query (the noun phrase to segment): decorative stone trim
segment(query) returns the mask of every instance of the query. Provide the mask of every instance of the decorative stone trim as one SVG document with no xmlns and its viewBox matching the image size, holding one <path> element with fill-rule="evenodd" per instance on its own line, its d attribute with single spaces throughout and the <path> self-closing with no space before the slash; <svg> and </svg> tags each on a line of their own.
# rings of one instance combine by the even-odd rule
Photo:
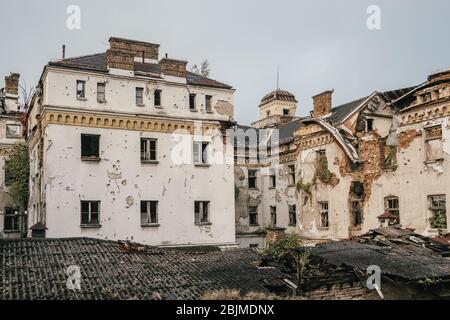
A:
<svg viewBox="0 0 450 320">
<path fill-rule="evenodd" d="M 450 104 L 445 104 L 438 106 L 429 106 L 426 108 L 418 110 L 414 110 L 408 111 L 403 114 L 399 117 L 400 121 L 400 126 L 421 122 L 447 116 L 450 116 Z"/>
<path fill-rule="evenodd" d="M 300 150 L 304 150 L 331 143 L 333 140 L 332 136 L 329 134 L 321 134 L 321 135 L 309 137 L 310 138 L 307 137 L 300 139 L 298 143 Z"/>
</svg>

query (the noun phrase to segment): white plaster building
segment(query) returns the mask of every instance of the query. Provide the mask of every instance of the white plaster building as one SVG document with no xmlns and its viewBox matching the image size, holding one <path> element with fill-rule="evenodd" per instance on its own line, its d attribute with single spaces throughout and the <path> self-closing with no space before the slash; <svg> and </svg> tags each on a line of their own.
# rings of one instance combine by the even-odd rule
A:
<svg viewBox="0 0 450 320">
<path fill-rule="evenodd" d="M 226 141 L 223 137 L 226 129 L 233 120 L 233 87 L 186 71 L 186 62 L 169 58 L 159 59 L 159 45 L 150 43 L 116 38 L 111 38 L 108 52 L 52 62 L 45 66 L 38 88 L 28 112 L 27 136 L 30 152 L 30 180 L 29 223 L 32 235 L 38 237 L 91 237 L 115 240 L 127 240 L 154 245 L 229 245 L 235 243 L 234 206 L 234 179 L 233 162 L 215 158 L 216 151 L 224 149 Z"/>
</svg>

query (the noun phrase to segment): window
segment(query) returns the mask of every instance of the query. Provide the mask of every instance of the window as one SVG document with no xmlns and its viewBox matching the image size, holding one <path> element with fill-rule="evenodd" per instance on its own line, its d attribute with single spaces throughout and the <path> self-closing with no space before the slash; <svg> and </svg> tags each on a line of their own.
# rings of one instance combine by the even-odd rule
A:
<svg viewBox="0 0 450 320">
<path fill-rule="evenodd" d="M 9 167 L 8 165 L 9 161 L 6 161 L 5 166 L 5 186 L 10 186 L 14 182 L 15 178 L 12 171 L 7 168 Z"/>
<path fill-rule="evenodd" d="M 267 118 L 270 117 L 270 111 L 266 111 L 266 116 Z"/>
<path fill-rule="evenodd" d="M 270 210 L 271 226 L 274 227 L 277 225 L 277 219 L 276 206 L 270 206 Z"/>
<path fill-rule="evenodd" d="M 157 89 L 157 90 L 154 91 L 154 106 L 156 106 L 160 107 L 161 105 L 161 95 L 162 91 Z"/>
<path fill-rule="evenodd" d="M 106 92 L 105 94 L 106 88 L 106 84 L 104 83 L 97 83 L 97 101 L 102 103 L 105 102 L 106 102 Z"/>
<path fill-rule="evenodd" d="M 158 222 L 158 212 L 157 214 L 158 208 L 158 201 L 141 201 L 141 225 L 144 226 L 148 225 L 157 224 Z"/>
<path fill-rule="evenodd" d="M 431 93 L 427 93 L 422 96 L 423 102 L 424 103 L 431 101 Z"/>
<path fill-rule="evenodd" d="M 140 146 L 141 152 L 141 161 L 157 161 L 157 141 L 156 139 L 146 138 L 141 138 L 141 148 Z"/>
<path fill-rule="evenodd" d="M 274 171 L 275 170 L 270 170 L 270 188 L 276 188 L 276 175 Z"/>
<path fill-rule="evenodd" d="M 294 226 L 297 224 L 297 220 L 296 207 L 295 205 L 291 205 L 290 207 L 289 205 L 289 225 Z"/>
<path fill-rule="evenodd" d="M 7 124 L 6 127 L 6 138 L 11 138 L 13 139 L 20 138 L 20 126 L 15 124 Z"/>
<path fill-rule="evenodd" d="M 248 188 L 252 189 L 256 189 L 257 187 L 257 171 L 255 170 L 248 170 Z"/>
<path fill-rule="evenodd" d="M 295 165 L 291 164 L 293 165 L 288 165 L 288 167 L 289 173 L 288 171 L 289 177 L 289 184 L 290 186 L 294 186 L 296 182 L 296 176 L 295 169 Z"/>
<path fill-rule="evenodd" d="M 205 98 L 205 108 L 206 112 L 212 112 L 212 108 L 211 106 L 212 100 L 212 96 L 208 95 L 206 95 Z"/>
<path fill-rule="evenodd" d="M 428 197 L 429 209 L 431 214 L 430 219 L 430 227 L 434 229 L 447 229 L 446 201 L 446 195 L 433 195 Z"/>
<path fill-rule="evenodd" d="M 249 225 L 252 226 L 256 226 L 258 225 L 257 208 L 256 206 L 253 206 L 249 207 Z"/>
<path fill-rule="evenodd" d="M 289 109 L 283 109 L 283 116 L 289 116 Z"/>
<path fill-rule="evenodd" d="M 328 161 L 326 155 L 326 151 L 324 150 L 320 150 L 316 152 L 316 162 L 319 167 L 322 168 L 322 166 L 326 165 L 326 169 L 328 166 Z"/>
<path fill-rule="evenodd" d="M 136 105 L 141 106 L 145 105 L 144 104 L 143 97 L 143 93 L 144 89 L 140 87 L 138 87 L 136 88 L 135 97 L 136 101 Z"/>
<path fill-rule="evenodd" d="M 210 223 L 209 214 L 209 208 L 210 202 L 208 201 L 195 201 L 195 210 L 194 208 L 195 214 L 195 224 L 206 224 Z"/>
<path fill-rule="evenodd" d="M 81 134 L 81 157 L 86 160 L 93 159 L 93 160 L 98 159 L 99 159 L 99 143 L 100 135 Z"/>
<path fill-rule="evenodd" d="M 442 131 L 442 126 L 434 126 L 436 127 L 425 128 L 425 139 L 426 151 L 427 161 L 435 161 L 443 159 L 443 154 Z"/>
<path fill-rule="evenodd" d="M 245 162 L 249 162 L 250 158 L 250 139 L 247 135 L 245 138 Z"/>
<path fill-rule="evenodd" d="M 319 202 L 320 223 L 321 228 L 328 228 L 329 226 L 329 209 L 328 202 Z"/>
<path fill-rule="evenodd" d="M 99 226 L 100 224 L 99 216 L 100 212 L 100 201 L 81 201 L 81 225 L 84 226 Z"/>
<path fill-rule="evenodd" d="M 361 201 L 351 201 L 350 206 L 351 212 L 351 216 L 352 220 L 351 223 L 353 227 L 360 227 L 362 222 L 362 216 L 361 205 Z"/>
<path fill-rule="evenodd" d="M 76 95 L 77 99 L 85 99 L 85 84 L 86 82 L 81 80 L 77 80 Z"/>
<path fill-rule="evenodd" d="M 372 119 L 367 119 L 366 122 L 367 127 L 366 128 L 367 131 L 373 131 L 373 126 L 374 120 Z"/>
<path fill-rule="evenodd" d="M 195 111 L 196 109 L 196 94 L 190 94 L 189 97 L 189 108 L 191 111 Z"/>
<path fill-rule="evenodd" d="M 395 196 L 390 196 L 392 197 L 386 197 L 385 200 L 385 212 L 389 212 L 389 213 L 398 217 L 397 222 L 397 223 L 401 222 L 399 220 L 399 198 Z"/>
<path fill-rule="evenodd" d="M 19 220 L 18 209 L 10 208 L 5 208 L 4 219 L 4 231 L 11 232 L 18 232 L 20 231 L 19 224 Z"/>
<path fill-rule="evenodd" d="M 207 164 L 208 162 L 208 147 L 209 143 L 207 142 L 201 142 L 195 141 L 193 144 L 193 156 L 194 164 Z"/>
<path fill-rule="evenodd" d="M 270 145 L 268 145 L 267 148 L 267 157 L 271 157 L 272 155 L 272 149 Z"/>
</svg>

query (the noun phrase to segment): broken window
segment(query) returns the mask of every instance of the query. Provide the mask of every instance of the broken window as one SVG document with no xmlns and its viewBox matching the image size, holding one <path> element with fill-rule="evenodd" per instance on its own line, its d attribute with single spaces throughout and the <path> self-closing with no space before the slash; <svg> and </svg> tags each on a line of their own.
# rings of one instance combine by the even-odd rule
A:
<svg viewBox="0 0 450 320">
<path fill-rule="evenodd" d="M 317 166 L 321 168 L 323 166 L 326 164 L 326 167 L 328 167 L 328 163 L 326 155 L 326 151 L 324 150 L 320 150 L 316 152 L 316 162 Z"/>
<path fill-rule="evenodd" d="M 366 127 L 367 125 L 366 130 L 369 131 L 373 131 L 373 127 L 374 119 L 367 119 L 366 122 Z"/>
<path fill-rule="evenodd" d="M 362 223 L 362 216 L 361 205 L 361 201 L 352 201 L 350 202 L 351 216 L 351 225 L 354 227 L 360 227 Z"/>
<path fill-rule="evenodd" d="M 364 184 L 358 181 L 353 181 L 351 184 L 350 188 L 350 192 L 352 196 L 363 199 L 362 198 L 364 195 Z"/>
<path fill-rule="evenodd" d="M 84 159 L 98 159 L 99 157 L 99 143 L 100 135 L 82 134 L 81 135 L 81 157 Z"/>
<path fill-rule="evenodd" d="M 156 106 L 160 107 L 161 105 L 161 95 L 162 91 L 158 89 L 157 88 L 154 92 L 154 106 Z"/>
<path fill-rule="evenodd" d="M 291 226 L 295 226 L 297 224 L 297 220 L 296 207 L 295 205 L 290 205 L 289 208 L 289 225 Z"/>
<path fill-rule="evenodd" d="M 12 185 L 15 179 L 13 172 L 9 169 L 9 161 L 6 161 L 4 168 L 5 168 L 5 186 L 9 186 Z"/>
<path fill-rule="evenodd" d="M 328 202 L 319 202 L 320 223 L 320 226 L 323 228 L 328 228 L 329 226 L 329 209 Z"/>
<path fill-rule="evenodd" d="M 209 208 L 210 202 L 208 201 L 195 201 L 195 224 L 201 224 L 208 223 L 210 222 L 209 217 Z"/>
<path fill-rule="evenodd" d="M 257 170 L 248 170 L 248 188 L 252 189 L 256 189 L 257 187 Z"/>
<path fill-rule="evenodd" d="M 193 146 L 193 158 L 194 164 L 207 164 L 208 162 L 208 148 L 209 144 L 208 142 L 204 142 L 194 141 Z"/>
<path fill-rule="evenodd" d="M 14 208 L 5 208 L 4 211 L 4 231 L 9 232 L 16 232 L 20 231 L 18 209 Z"/>
<path fill-rule="evenodd" d="M 255 206 L 250 206 L 249 209 L 249 225 L 252 226 L 257 226 L 258 224 L 257 211 L 257 207 Z"/>
<path fill-rule="evenodd" d="M 135 93 L 136 105 L 140 106 L 144 105 L 143 96 L 144 89 L 140 87 L 137 87 Z"/>
<path fill-rule="evenodd" d="M 289 116 L 289 109 L 283 109 L 283 116 Z"/>
<path fill-rule="evenodd" d="M 195 111 L 196 109 L 196 94 L 190 94 L 189 97 L 189 108 L 191 111 Z"/>
<path fill-rule="evenodd" d="M 85 97 L 85 86 L 86 82 L 82 80 L 77 80 L 76 91 L 76 95 L 77 99 L 84 99 Z"/>
<path fill-rule="evenodd" d="M 105 102 L 106 102 L 106 92 L 105 94 L 106 88 L 106 84 L 104 83 L 97 83 L 97 101 L 102 103 Z"/>
<path fill-rule="evenodd" d="M 271 169 L 270 172 L 270 188 L 276 188 L 276 177 L 275 170 Z"/>
<path fill-rule="evenodd" d="M 206 95 L 205 98 L 205 108 L 206 112 L 212 112 L 212 96 L 208 95 Z"/>
<path fill-rule="evenodd" d="M 100 201 L 81 201 L 81 225 L 87 225 L 87 226 L 91 225 L 98 226 L 100 223 L 99 217 L 100 211 Z"/>
<path fill-rule="evenodd" d="M 385 198 L 385 212 L 387 212 L 397 217 L 397 223 L 401 222 L 400 221 L 399 216 L 399 198 L 395 196 L 390 196 Z"/>
<path fill-rule="evenodd" d="M 429 220 L 430 222 L 430 227 L 434 229 L 447 229 L 446 202 L 446 195 L 433 195 L 428 197 L 429 208 L 431 215 Z"/>
<path fill-rule="evenodd" d="M 141 161 L 156 161 L 157 159 L 157 139 L 147 138 L 141 138 Z"/>
<path fill-rule="evenodd" d="M 270 210 L 271 226 L 274 227 L 277 225 L 277 219 L 276 206 L 270 206 Z"/>
<path fill-rule="evenodd" d="M 158 201 L 141 201 L 141 225 L 143 226 L 147 225 L 156 224 L 158 223 L 158 216 L 157 212 L 158 208 Z"/>
<path fill-rule="evenodd" d="M 296 182 L 296 177 L 295 166 L 293 163 L 292 165 L 288 165 L 289 173 L 289 184 L 290 186 L 294 186 Z"/>
<path fill-rule="evenodd" d="M 442 132 L 442 128 L 439 124 L 439 126 L 430 127 L 425 129 L 425 137 L 426 151 L 427 161 L 434 161 L 443 159 L 443 155 Z"/>
<path fill-rule="evenodd" d="M 15 124 L 6 124 L 6 138 L 8 138 L 15 139 L 20 138 L 20 126 Z"/>
</svg>

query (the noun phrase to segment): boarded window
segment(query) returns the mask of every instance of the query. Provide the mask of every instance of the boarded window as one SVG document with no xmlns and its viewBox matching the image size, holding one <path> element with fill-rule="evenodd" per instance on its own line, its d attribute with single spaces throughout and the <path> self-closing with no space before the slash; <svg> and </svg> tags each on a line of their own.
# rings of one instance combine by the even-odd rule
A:
<svg viewBox="0 0 450 320">
<path fill-rule="evenodd" d="M 157 106 L 161 106 L 161 95 L 162 91 L 157 89 L 157 90 L 154 91 L 154 105 Z"/>
<path fill-rule="evenodd" d="M 206 95 L 205 98 L 205 108 L 206 112 L 212 112 L 212 96 L 208 95 Z"/>
<path fill-rule="evenodd" d="M 210 222 L 209 211 L 210 202 L 208 201 L 195 201 L 194 205 L 195 217 L 195 224 L 203 224 L 208 223 Z"/>
<path fill-rule="evenodd" d="M 251 189 L 256 189 L 257 187 L 257 171 L 255 170 L 248 170 L 248 187 Z"/>
<path fill-rule="evenodd" d="M 97 83 L 97 98 L 98 102 L 106 102 L 106 92 L 105 94 L 106 88 L 106 84 L 104 83 Z"/>
<path fill-rule="evenodd" d="M 249 209 L 249 224 L 250 226 L 254 226 L 258 225 L 258 218 L 257 207 L 255 206 L 250 206 Z"/>
<path fill-rule="evenodd" d="M 297 220 L 296 207 L 295 205 L 290 205 L 289 208 L 289 225 L 294 226 L 297 224 Z"/>
<path fill-rule="evenodd" d="M 157 141 L 156 139 L 146 138 L 141 138 L 141 161 L 156 161 L 157 159 Z"/>
<path fill-rule="evenodd" d="M 271 206 L 270 209 L 271 226 L 274 227 L 277 225 L 277 217 L 276 206 Z"/>
<path fill-rule="evenodd" d="M 20 138 L 20 126 L 15 124 L 7 124 L 6 127 L 6 138 L 8 138 L 15 139 Z"/>
<path fill-rule="evenodd" d="M 428 197 L 429 208 L 431 216 L 429 220 L 431 228 L 440 229 L 446 229 L 447 227 L 446 201 L 446 195 L 433 195 Z"/>
<path fill-rule="evenodd" d="M 100 135 L 81 134 L 81 157 L 87 159 L 98 159 L 99 157 L 99 143 Z"/>
<path fill-rule="evenodd" d="M 328 202 L 319 202 L 320 223 L 320 226 L 323 228 L 328 228 L 329 226 L 329 207 Z"/>
<path fill-rule="evenodd" d="M 208 148 L 209 144 L 208 142 L 204 142 L 194 141 L 193 146 L 193 160 L 194 164 L 207 164 L 208 162 Z"/>
<path fill-rule="evenodd" d="M 100 213 L 100 201 L 81 201 L 81 225 L 91 225 L 98 226 L 100 223 L 99 217 Z"/>
<path fill-rule="evenodd" d="M 4 231 L 11 232 L 18 232 L 20 229 L 19 224 L 19 220 L 18 209 L 14 208 L 5 208 L 4 215 Z"/>
<path fill-rule="evenodd" d="M 158 223 L 158 201 L 141 201 L 141 225 L 143 226 L 147 225 L 156 224 Z"/>
<path fill-rule="evenodd" d="M 196 109 L 196 94 L 190 94 L 189 97 L 189 108 L 191 111 L 195 111 Z"/>
<path fill-rule="evenodd" d="M 436 127 L 425 128 L 425 138 L 427 158 L 427 161 L 434 161 L 443 159 L 443 155 L 442 132 L 442 126 L 434 126 Z"/>
<path fill-rule="evenodd" d="M 85 97 L 85 86 L 86 82 L 81 80 L 77 80 L 76 89 L 76 95 L 77 99 L 84 99 Z"/>
<path fill-rule="evenodd" d="M 136 88 L 135 97 L 136 101 L 136 105 L 140 106 L 144 105 L 143 96 L 144 89 L 140 87 L 138 87 Z"/>
</svg>

